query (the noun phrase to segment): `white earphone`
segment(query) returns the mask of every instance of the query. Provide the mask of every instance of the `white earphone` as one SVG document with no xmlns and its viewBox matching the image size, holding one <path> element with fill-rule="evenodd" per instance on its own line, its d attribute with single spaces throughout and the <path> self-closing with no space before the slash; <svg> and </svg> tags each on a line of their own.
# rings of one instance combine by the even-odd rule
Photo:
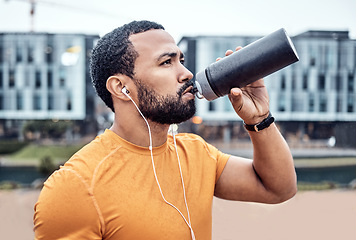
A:
<svg viewBox="0 0 356 240">
<path fill-rule="evenodd" d="M 123 87 L 121 91 L 123 92 L 121 93 L 124 93 L 127 97 L 129 92 L 126 88 L 127 87 Z"/>
<path fill-rule="evenodd" d="M 174 132 L 174 128 L 172 126 L 172 132 L 174 143 L 175 149 L 176 151 L 179 168 L 181 180 L 183 191 L 184 199 L 187 212 L 187 220 L 185 217 L 179 209 L 174 205 L 166 200 L 163 193 L 156 173 L 154 161 L 153 156 L 153 152 L 152 139 L 151 130 L 149 124 L 147 120 L 140 110 L 135 102 L 129 95 L 130 92 L 125 88 L 127 87 L 123 87 L 121 91 L 125 95 L 131 100 L 134 105 L 145 122 L 148 128 L 149 138 L 149 149 L 151 154 L 151 158 L 154 175 L 156 182 L 160 192 L 161 196 L 165 203 L 176 209 L 183 219 L 189 228 L 191 232 L 191 236 L 192 240 L 195 240 L 195 235 L 192 226 L 190 216 L 190 214 L 187 202 L 184 183 L 183 176 L 180 163 L 175 136 Z"/>
</svg>

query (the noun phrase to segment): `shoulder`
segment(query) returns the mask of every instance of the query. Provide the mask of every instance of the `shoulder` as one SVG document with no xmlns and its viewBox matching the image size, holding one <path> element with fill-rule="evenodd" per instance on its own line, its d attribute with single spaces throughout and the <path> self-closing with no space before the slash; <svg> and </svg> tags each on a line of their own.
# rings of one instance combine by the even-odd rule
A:
<svg viewBox="0 0 356 240">
<path fill-rule="evenodd" d="M 177 145 L 184 148 L 191 150 L 194 150 L 195 153 L 200 154 L 203 152 L 205 152 L 211 156 L 211 157 L 216 158 L 224 155 L 228 156 L 229 155 L 223 153 L 214 146 L 207 142 L 200 136 L 195 134 L 189 133 L 180 133 L 176 135 L 176 137 Z"/>
<path fill-rule="evenodd" d="M 67 174 L 73 175 L 73 174 L 81 176 L 87 180 L 94 172 L 97 167 L 110 156 L 111 156 L 113 152 L 117 152 L 122 147 L 119 143 L 115 141 L 115 136 L 111 135 L 114 134 L 106 130 L 106 132 L 98 136 L 93 140 L 78 151 L 64 164 L 60 171 L 65 171 L 69 173 Z"/>
<path fill-rule="evenodd" d="M 45 239 L 50 236 L 56 239 L 63 237 L 64 235 L 71 236 L 93 237 L 99 235 L 103 222 L 98 219 L 100 212 L 96 207 L 95 199 L 88 183 L 79 173 L 72 169 L 66 168 L 62 168 L 52 174 L 45 183 L 38 200 L 34 208 L 34 228 L 36 239 Z"/>
<path fill-rule="evenodd" d="M 198 135 L 191 133 L 178 133 L 180 134 L 176 134 L 175 136 L 178 142 L 179 141 L 190 142 L 200 144 L 207 144 L 207 143 L 203 138 Z"/>
</svg>

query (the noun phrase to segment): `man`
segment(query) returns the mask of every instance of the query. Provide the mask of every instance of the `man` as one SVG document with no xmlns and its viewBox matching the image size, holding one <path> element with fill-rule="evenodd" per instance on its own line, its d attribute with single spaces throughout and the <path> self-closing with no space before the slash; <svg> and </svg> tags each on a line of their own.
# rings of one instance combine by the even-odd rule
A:
<svg viewBox="0 0 356 240">
<path fill-rule="evenodd" d="M 212 199 L 214 195 L 224 199 L 270 203 L 280 203 L 292 197 L 296 192 L 296 177 L 290 150 L 274 123 L 269 122 L 264 129 L 258 132 L 249 131 L 254 148 L 253 160 L 232 156 L 222 153 L 199 137 L 192 134 L 167 135 L 170 124 L 183 122 L 193 116 L 195 112 L 194 96 L 192 92 L 192 73 L 184 67 L 184 56 L 171 37 L 161 25 L 146 21 L 135 21 L 116 29 L 102 38 L 92 52 L 91 71 L 94 86 L 98 94 L 115 114 L 115 119 L 111 129 L 106 131 L 78 152 L 59 170 L 54 173 L 46 182 L 36 205 L 34 219 L 36 239 L 211 239 L 212 213 Z M 254 125 L 270 118 L 267 92 L 262 79 L 242 89 L 232 88 L 229 98 L 236 112 L 248 125 Z M 226 55 L 233 53 L 229 50 Z"/>
</svg>

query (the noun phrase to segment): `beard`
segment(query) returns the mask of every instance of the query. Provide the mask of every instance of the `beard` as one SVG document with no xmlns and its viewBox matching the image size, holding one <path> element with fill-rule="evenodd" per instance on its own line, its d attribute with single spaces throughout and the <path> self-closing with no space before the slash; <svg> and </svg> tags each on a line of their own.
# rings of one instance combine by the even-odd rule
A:
<svg viewBox="0 0 356 240">
<path fill-rule="evenodd" d="M 182 98 L 183 92 L 189 87 L 194 85 L 191 81 L 186 82 L 178 91 L 175 95 L 170 95 L 164 96 L 160 95 L 152 88 L 142 83 L 143 82 L 135 78 L 135 81 L 138 91 L 139 108 L 144 116 L 154 122 L 161 124 L 177 124 L 186 121 L 192 117 L 193 117 L 196 111 L 195 102 L 195 98 L 188 101 L 183 101 Z"/>
</svg>

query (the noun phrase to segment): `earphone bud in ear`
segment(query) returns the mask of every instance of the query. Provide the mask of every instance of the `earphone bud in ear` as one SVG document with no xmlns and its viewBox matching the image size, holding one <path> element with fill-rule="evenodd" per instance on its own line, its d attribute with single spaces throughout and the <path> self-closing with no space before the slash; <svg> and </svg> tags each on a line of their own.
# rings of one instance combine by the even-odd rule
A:
<svg viewBox="0 0 356 240">
<path fill-rule="evenodd" d="M 125 88 L 127 87 L 123 87 L 122 89 L 122 93 L 125 93 L 123 94 L 128 95 L 129 93 L 129 91 Z"/>
</svg>

